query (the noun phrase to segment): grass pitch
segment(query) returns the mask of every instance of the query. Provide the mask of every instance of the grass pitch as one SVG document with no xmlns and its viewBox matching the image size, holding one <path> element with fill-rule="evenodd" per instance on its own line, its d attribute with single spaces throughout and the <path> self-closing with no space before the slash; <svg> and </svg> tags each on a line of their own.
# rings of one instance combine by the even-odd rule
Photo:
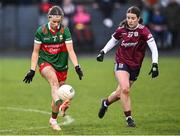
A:
<svg viewBox="0 0 180 136">
<path fill-rule="evenodd" d="M 120 107 L 120 103 L 118 102 L 109 107 L 107 114 L 103 119 L 99 119 L 97 115 L 99 108 L 101 99 L 109 95 L 116 87 L 117 83 L 113 71 L 114 63 L 113 58 L 105 58 L 103 63 L 96 62 L 95 57 L 80 57 L 80 63 L 84 73 L 84 77 L 82 81 L 79 80 L 73 68 L 71 62 L 68 76 L 67 83 L 73 86 L 76 92 L 75 97 L 67 114 L 74 119 L 74 122 L 62 126 L 63 131 L 59 132 L 52 131 L 48 123 L 51 110 L 50 105 L 51 101 L 50 92 L 50 88 L 47 82 L 42 78 L 37 70 L 35 77 L 31 84 L 24 84 L 22 81 L 30 65 L 30 59 L 1 58 L 0 61 L 0 135 L 8 134 L 9 135 L 57 135 L 61 134 L 66 135 L 126 135 L 124 134 L 133 135 L 137 135 L 142 134 L 147 135 L 151 134 L 156 135 L 173 135 L 177 134 L 180 135 L 180 58 L 160 58 L 159 62 L 160 76 L 156 79 L 151 79 L 148 73 L 151 67 L 151 62 L 150 58 L 145 58 L 139 77 L 132 88 L 131 93 L 133 112 L 133 116 L 137 125 L 137 128 L 127 128 L 125 122 L 123 113 Z M 60 123 L 68 121 L 60 116 L 59 121 Z"/>
</svg>

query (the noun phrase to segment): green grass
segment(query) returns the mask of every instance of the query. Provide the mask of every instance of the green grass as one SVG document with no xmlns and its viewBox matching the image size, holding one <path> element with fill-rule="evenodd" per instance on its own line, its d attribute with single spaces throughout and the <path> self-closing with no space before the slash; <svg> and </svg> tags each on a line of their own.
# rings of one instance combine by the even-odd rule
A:
<svg viewBox="0 0 180 136">
<path fill-rule="evenodd" d="M 180 135 L 180 105 L 179 107 L 180 99 L 180 58 L 160 58 L 159 62 L 160 72 L 160 76 L 156 79 L 151 79 L 148 75 L 151 66 L 151 62 L 150 58 L 145 58 L 141 72 L 139 77 L 132 88 L 131 93 L 133 111 L 133 115 L 137 125 L 137 128 L 127 128 L 125 122 L 124 116 L 118 101 L 110 107 L 104 119 L 98 119 L 97 114 L 100 104 L 100 100 L 110 94 L 116 87 L 117 83 L 114 77 L 113 68 L 114 63 L 113 58 L 106 58 L 102 64 L 95 61 L 95 57 L 80 57 L 80 62 L 84 72 L 84 77 L 82 81 L 79 80 L 70 62 L 69 74 L 67 82 L 75 88 L 76 94 L 70 108 L 67 112 L 75 121 L 68 125 L 62 126 L 63 131 L 59 132 L 54 132 L 49 126 L 48 122 L 50 115 L 34 112 L 9 109 L 6 107 L 11 107 L 25 109 L 32 109 L 51 112 L 50 103 L 51 103 L 50 88 L 48 84 L 40 75 L 38 71 L 36 72 L 36 76 L 31 84 L 24 84 L 22 81 L 25 74 L 29 68 L 30 63 L 30 59 L 14 59 L 8 58 L 0 59 L 0 135 L 8 134 L 9 135 L 34 135 L 38 134 L 45 135 L 57 135 L 61 134 L 68 135 L 96 135 L 94 134 L 103 135 L 125 135 L 154 134 L 152 135 L 168 134 L 172 135 L 176 134 Z M 60 116 L 59 121 L 60 123 L 65 120 Z"/>
</svg>

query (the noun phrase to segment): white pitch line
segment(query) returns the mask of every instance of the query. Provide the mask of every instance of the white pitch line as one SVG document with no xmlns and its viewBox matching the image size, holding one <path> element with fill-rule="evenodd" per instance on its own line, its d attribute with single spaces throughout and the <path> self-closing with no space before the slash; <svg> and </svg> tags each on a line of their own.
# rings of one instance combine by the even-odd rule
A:
<svg viewBox="0 0 180 136">
<path fill-rule="evenodd" d="M 46 114 L 50 115 L 52 113 L 45 111 L 34 109 L 26 109 L 22 108 L 10 107 L 0 107 L 0 109 L 4 109 L 17 111 L 28 112 L 33 112 L 38 113 L 45 114 L 48 115 Z"/>
<path fill-rule="evenodd" d="M 25 112 L 32 112 L 44 114 L 48 115 L 52 114 L 50 112 L 34 109 L 26 109 L 22 108 L 8 107 L 0 107 L 0 111 L 2 109 L 11 110 Z M 70 123 L 74 122 L 74 120 L 71 116 L 67 115 L 64 117 L 64 120 L 66 120 L 60 123 L 57 123 L 61 126 L 66 125 L 72 124 Z M 41 129 L 50 128 L 47 126 L 42 126 L 40 127 L 36 127 L 22 128 L 20 129 L 26 130 L 30 130 Z M 0 132 L 8 132 L 15 131 L 18 129 L 12 130 L 14 129 L 3 129 L 5 130 L 0 130 Z"/>
</svg>

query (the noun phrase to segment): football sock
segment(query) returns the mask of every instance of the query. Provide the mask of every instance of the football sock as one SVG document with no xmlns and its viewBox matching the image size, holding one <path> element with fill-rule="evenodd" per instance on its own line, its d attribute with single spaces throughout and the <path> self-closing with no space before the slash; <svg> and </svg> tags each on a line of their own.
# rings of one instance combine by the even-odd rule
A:
<svg viewBox="0 0 180 136">
<path fill-rule="evenodd" d="M 57 100 L 56 102 L 55 100 L 55 105 L 58 106 L 60 106 L 62 104 L 62 100 Z"/>
<path fill-rule="evenodd" d="M 58 113 L 57 111 L 57 113 L 52 111 L 52 117 L 53 119 L 57 119 Z"/>
<path fill-rule="evenodd" d="M 126 116 L 126 120 L 128 120 L 130 117 L 132 120 L 132 116 L 128 116 L 127 118 Z"/>
<path fill-rule="evenodd" d="M 104 106 L 107 107 L 111 104 L 110 103 L 107 98 L 104 102 Z"/>
<path fill-rule="evenodd" d="M 126 117 L 132 116 L 131 115 L 131 111 L 125 111 L 124 113 Z"/>
</svg>

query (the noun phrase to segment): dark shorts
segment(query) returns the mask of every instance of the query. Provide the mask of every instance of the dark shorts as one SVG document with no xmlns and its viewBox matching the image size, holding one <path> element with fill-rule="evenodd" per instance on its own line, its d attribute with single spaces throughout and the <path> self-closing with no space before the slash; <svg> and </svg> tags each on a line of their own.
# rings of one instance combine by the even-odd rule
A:
<svg viewBox="0 0 180 136">
<path fill-rule="evenodd" d="M 128 65 L 120 63 L 115 63 L 115 67 L 114 71 L 119 71 L 120 70 L 127 71 L 130 75 L 129 80 L 132 81 L 136 81 L 138 76 L 139 76 L 140 71 L 140 67 L 139 69 L 130 69 L 130 67 Z"/>
</svg>

